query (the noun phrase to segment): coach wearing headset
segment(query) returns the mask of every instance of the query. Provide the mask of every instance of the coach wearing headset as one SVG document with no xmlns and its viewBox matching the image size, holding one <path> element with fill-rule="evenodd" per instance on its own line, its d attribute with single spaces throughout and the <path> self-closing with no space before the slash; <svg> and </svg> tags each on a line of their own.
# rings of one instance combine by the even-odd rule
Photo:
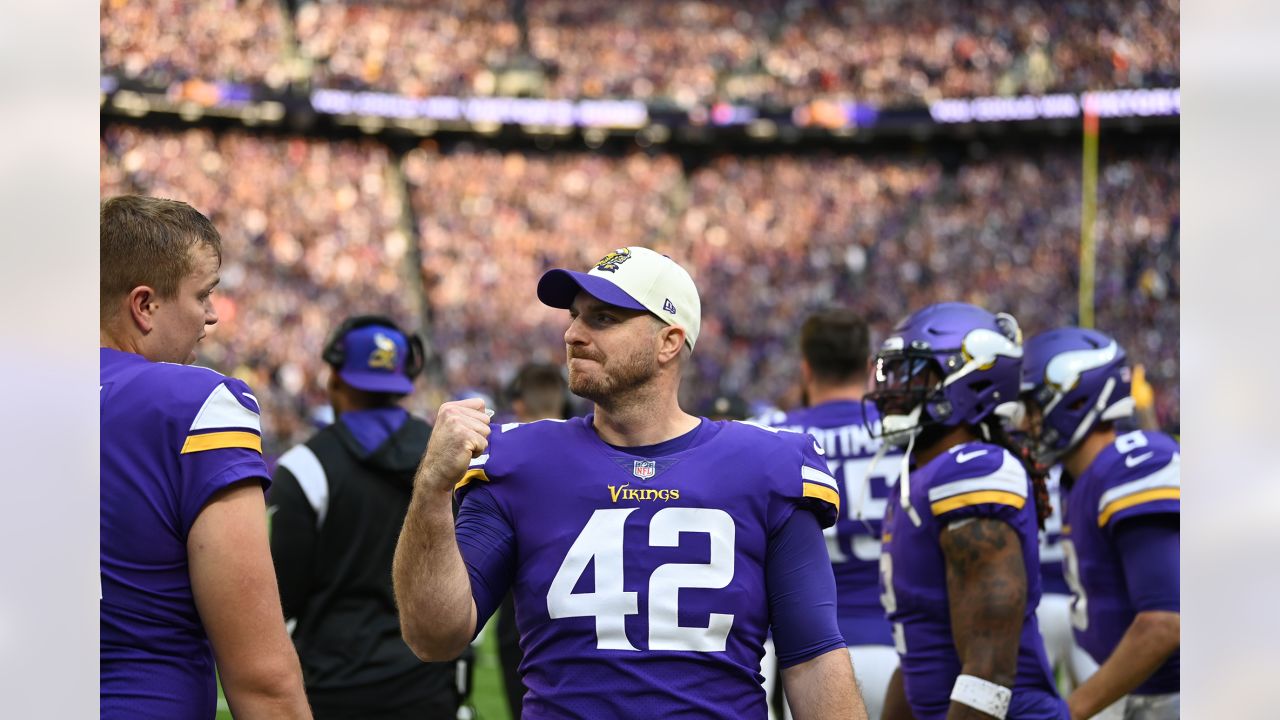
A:
<svg viewBox="0 0 1280 720">
<path fill-rule="evenodd" d="M 403 642 L 392 587 L 391 566 L 398 535 L 409 504 L 414 472 L 429 440 L 430 427 L 398 405 L 413 389 L 413 378 L 423 370 L 423 346 L 418 336 L 404 333 L 392 320 L 379 316 L 359 316 L 346 319 L 332 334 L 322 353 L 331 368 L 328 390 L 336 421 L 282 456 L 274 473 L 268 509 L 272 516 L 271 548 L 284 611 L 303 669 L 305 689 L 316 718 L 454 718 L 459 701 L 452 663 L 423 664 Z"/>
</svg>

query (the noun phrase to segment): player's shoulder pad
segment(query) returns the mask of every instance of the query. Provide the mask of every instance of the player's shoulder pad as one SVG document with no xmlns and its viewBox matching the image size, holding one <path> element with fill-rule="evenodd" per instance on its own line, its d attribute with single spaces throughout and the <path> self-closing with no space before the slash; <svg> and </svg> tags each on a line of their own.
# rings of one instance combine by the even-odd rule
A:
<svg viewBox="0 0 1280 720">
<path fill-rule="evenodd" d="M 1118 513 L 1147 504 L 1180 500 L 1180 448 L 1172 438 L 1162 433 L 1138 430 L 1118 436 L 1114 443 L 1103 450 L 1095 460 L 1096 467 L 1090 467 L 1089 472 L 1099 482 L 1098 525 L 1103 526 Z"/>
<path fill-rule="evenodd" d="M 942 465 L 932 474 L 926 490 L 931 512 L 936 516 L 967 506 L 983 504 L 1009 505 L 1019 510 L 1026 504 L 1029 492 L 1029 479 L 1023 464 L 1005 448 L 987 443 L 973 442 L 952 447 L 936 460 Z"/>
<path fill-rule="evenodd" d="M 813 436 L 805 432 L 764 426 L 750 421 L 734 421 L 727 424 L 727 430 L 743 436 L 746 442 L 770 462 L 779 474 L 780 490 L 784 496 L 795 498 L 815 512 L 823 528 L 833 524 L 838 516 L 841 501 L 839 485 L 829 470 L 822 447 Z"/>
<path fill-rule="evenodd" d="M 747 443 L 761 448 L 761 452 L 769 453 L 783 451 L 795 453 L 798 459 L 808 455 L 821 456 L 825 455 L 824 450 L 813 436 L 804 431 L 785 427 L 774 427 L 758 423 L 752 420 L 727 421 L 725 429 Z M 825 461 L 814 463 L 822 467 Z"/>
<path fill-rule="evenodd" d="M 572 432 L 570 424 L 578 420 L 545 419 L 526 423 L 513 422 L 501 424 L 492 424 L 486 452 L 470 461 L 467 472 L 454 488 L 455 493 L 463 491 L 476 482 L 492 482 L 524 464 L 529 458 L 539 456 L 548 447 L 553 447 L 564 442 L 566 432 Z"/>
<path fill-rule="evenodd" d="M 153 363 L 139 378 L 148 387 L 155 406 L 168 419 L 168 423 L 184 435 L 180 453 L 187 454 L 230 448 L 246 448 L 262 453 L 260 409 L 258 401 L 245 382 L 205 367 L 167 363 Z"/>
</svg>

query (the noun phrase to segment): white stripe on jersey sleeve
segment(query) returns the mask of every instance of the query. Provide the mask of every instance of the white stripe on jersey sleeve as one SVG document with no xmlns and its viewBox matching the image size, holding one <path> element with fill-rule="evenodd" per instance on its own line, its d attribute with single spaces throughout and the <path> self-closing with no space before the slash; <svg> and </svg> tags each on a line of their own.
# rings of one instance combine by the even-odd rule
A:
<svg viewBox="0 0 1280 720">
<path fill-rule="evenodd" d="M 216 429 L 237 429 L 248 430 L 258 434 L 261 433 L 259 414 L 247 408 L 239 402 L 225 384 L 219 384 L 209 395 L 190 426 L 189 431 Z"/>
<path fill-rule="evenodd" d="M 978 491 L 999 491 L 1011 493 L 1024 498 L 1027 496 L 1027 476 L 1020 462 L 1005 450 L 1002 465 L 994 472 L 985 476 L 946 483 L 932 488 L 927 492 L 930 503 L 960 494 Z"/>
<path fill-rule="evenodd" d="M 838 491 L 838 486 L 833 476 L 806 465 L 801 465 L 801 475 L 803 480 L 822 484 Z"/>
<path fill-rule="evenodd" d="M 281 456 L 278 465 L 290 471 L 297 480 L 309 503 L 317 515 L 317 530 L 322 526 L 326 516 L 329 499 L 329 489 L 325 469 L 311 449 L 305 445 L 297 445 Z"/>
<path fill-rule="evenodd" d="M 736 420 L 733 422 L 737 422 L 754 427 L 776 434 L 780 431 L 780 428 L 773 427 L 759 423 L 753 420 Z"/>
<path fill-rule="evenodd" d="M 1103 493 L 1099 501 L 1100 514 L 1106 506 L 1118 499 L 1140 492 L 1156 488 L 1175 487 L 1180 487 L 1180 454 L 1175 453 L 1169 463 L 1156 472 L 1152 473 L 1141 479 L 1128 482 L 1114 487 Z"/>
<path fill-rule="evenodd" d="M 489 454 L 485 453 L 473 459 L 469 463 L 469 468 L 482 467 L 487 462 L 489 458 Z"/>
</svg>

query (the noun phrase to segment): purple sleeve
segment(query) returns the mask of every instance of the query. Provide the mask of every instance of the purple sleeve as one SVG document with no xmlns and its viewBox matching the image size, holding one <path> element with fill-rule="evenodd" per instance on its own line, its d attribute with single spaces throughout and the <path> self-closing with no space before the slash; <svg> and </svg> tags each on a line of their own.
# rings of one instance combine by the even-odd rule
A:
<svg viewBox="0 0 1280 720">
<path fill-rule="evenodd" d="M 256 479 L 265 490 L 270 487 L 271 477 L 262 454 L 259 409 L 247 384 L 233 378 L 223 378 L 220 383 L 190 391 L 202 395 L 198 411 L 192 409 L 194 400 L 175 408 L 170 414 L 168 425 L 175 437 L 166 438 L 166 452 L 176 452 L 181 485 L 178 498 L 183 534 L 187 533 L 212 497 L 221 490 L 244 480 Z"/>
<path fill-rule="evenodd" d="M 470 579 L 471 589 L 477 612 L 477 624 L 473 632 L 475 636 L 505 597 L 511 584 L 514 571 L 514 530 L 498 506 L 488 487 L 481 483 L 474 483 L 462 499 L 456 522 L 456 539 Z"/>
<path fill-rule="evenodd" d="M 1156 610 L 1180 612 L 1179 523 L 1177 516 L 1160 516 L 1146 516 L 1125 521 L 1116 528 L 1115 541 L 1122 563 L 1131 601 L 1138 612 Z"/>
<path fill-rule="evenodd" d="M 846 647 L 837 623 L 835 580 L 824 538 L 818 520 L 811 512 L 793 512 L 768 542 L 766 561 L 766 583 L 768 591 L 771 626 L 780 665 L 784 668 L 793 666 L 835 649 Z"/>
<path fill-rule="evenodd" d="M 189 533 L 197 518 L 216 493 L 237 483 L 248 480 L 258 480 L 265 493 L 272 483 L 262 456 L 254 451 L 239 449 L 230 449 L 198 454 L 194 456 L 183 456 L 183 476 L 185 484 L 180 501 L 182 529 L 184 536 Z"/>
</svg>

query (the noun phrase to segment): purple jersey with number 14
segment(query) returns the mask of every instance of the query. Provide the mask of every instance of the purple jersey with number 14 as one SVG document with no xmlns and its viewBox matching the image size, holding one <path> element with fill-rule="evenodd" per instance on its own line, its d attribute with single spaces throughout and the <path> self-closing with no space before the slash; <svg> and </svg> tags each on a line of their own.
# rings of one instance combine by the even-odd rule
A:
<svg viewBox="0 0 1280 720">
<path fill-rule="evenodd" d="M 910 504 L 921 521 L 918 527 L 894 495 L 886 511 L 881 562 L 882 600 L 893 626 L 907 697 L 917 720 L 940 720 L 948 714 L 951 690 L 962 668 L 952 631 L 946 579 L 946 562 L 939 543 L 939 534 L 953 522 L 974 518 L 995 518 L 1008 524 L 1016 534 L 1022 550 L 1027 592 L 1011 706 L 1007 717 L 1011 720 L 1066 720 L 1066 704 L 1057 696 L 1035 614 L 1040 597 L 1038 524 L 1030 481 L 1021 463 L 1002 447 L 973 441 L 950 448 L 910 474 Z"/>
<path fill-rule="evenodd" d="M 840 400 L 763 417 L 764 424 L 811 435 L 824 447 L 828 469 L 840 485 L 844 504 L 837 524 L 825 531 L 838 592 L 838 621 L 847 646 L 893 644 L 890 627 L 880 602 L 878 582 L 881 526 L 887 499 L 900 469 L 901 452 L 887 453 L 872 469 L 872 459 L 880 446 L 880 440 L 871 433 L 878 421 L 870 404 Z M 864 419 L 864 407 L 874 415 Z"/>
<path fill-rule="evenodd" d="M 480 597 L 500 599 L 511 584 L 524 656 L 520 669 L 527 690 L 523 711 L 525 719 L 577 717 L 586 718 L 767 717 L 759 667 L 770 619 L 765 563 L 768 540 L 796 511 L 815 513 L 822 527 L 832 525 L 838 511 L 839 493 L 810 437 L 736 422 L 703 421 L 684 448 L 652 457 L 640 457 L 600 441 L 588 418 L 494 426 L 487 453 L 476 460 L 460 485 L 459 533 L 473 513 L 497 514 L 513 533 L 510 557 L 500 561 L 464 552 L 474 584 L 485 585 Z M 476 563 L 495 562 L 499 567 L 477 571 Z M 493 607 L 478 607 L 482 623 Z"/>
</svg>

